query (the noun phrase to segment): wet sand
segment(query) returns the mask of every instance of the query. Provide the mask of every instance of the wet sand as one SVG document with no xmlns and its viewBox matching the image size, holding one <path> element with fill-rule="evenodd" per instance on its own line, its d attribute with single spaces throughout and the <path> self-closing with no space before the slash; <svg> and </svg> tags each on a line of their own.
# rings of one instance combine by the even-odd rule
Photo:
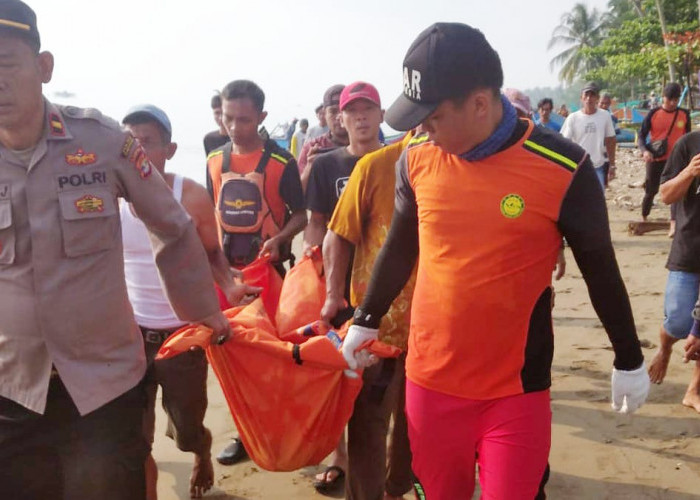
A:
<svg viewBox="0 0 700 500">
<path fill-rule="evenodd" d="M 547 492 L 551 499 L 646 499 L 687 500 L 700 498 L 700 415 L 680 404 L 693 367 L 682 364 L 681 343 L 676 346 L 665 382 L 652 388 L 646 405 L 633 416 L 617 415 L 610 408 L 610 374 L 613 357 L 606 335 L 590 304 L 585 285 L 568 248 L 566 277 L 555 284 L 556 304 L 554 312 L 555 350 L 552 373 L 553 444 L 550 459 L 552 470 Z M 642 161 L 628 150 L 618 150 L 619 178 L 611 183 L 606 195 L 618 261 L 629 293 L 646 361 L 650 360 L 658 343 L 658 333 L 663 317 L 663 294 L 666 277 L 665 263 L 671 241 L 662 230 L 640 236 L 628 236 L 627 223 L 639 219 L 644 167 Z M 204 498 L 238 500 L 304 500 L 322 498 L 312 487 L 313 476 L 322 467 L 310 467 L 291 473 L 272 473 L 264 471 L 249 460 L 226 468 L 215 463 L 215 487 Z M 160 470 L 159 499 L 166 500 L 189 498 L 188 491 L 192 456 L 177 450 L 171 441 L 164 437 L 164 413 L 159 409 L 154 454 Z M 209 387 L 210 401 L 206 421 L 214 436 L 213 453 L 218 453 L 236 432 L 214 375 L 210 372 Z M 668 218 L 669 209 L 657 201 L 650 218 Z"/>
</svg>

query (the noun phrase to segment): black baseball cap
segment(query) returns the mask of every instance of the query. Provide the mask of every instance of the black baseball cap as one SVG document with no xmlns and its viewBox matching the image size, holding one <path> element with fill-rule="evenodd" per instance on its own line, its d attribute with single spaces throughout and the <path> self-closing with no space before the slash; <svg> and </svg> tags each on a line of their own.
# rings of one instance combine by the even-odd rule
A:
<svg viewBox="0 0 700 500">
<path fill-rule="evenodd" d="M 27 5 L 19 0 L 2 0 L 0 3 L 0 32 L 22 37 L 27 41 L 38 51 L 40 47 L 40 37 L 37 26 L 36 15 L 34 11 Z"/>
<path fill-rule="evenodd" d="M 338 106 L 340 101 L 340 96 L 345 86 L 341 84 L 336 84 L 327 89 L 323 97 L 323 107 Z"/>
<path fill-rule="evenodd" d="M 582 93 L 591 92 L 598 94 L 600 93 L 600 88 L 597 83 L 593 81 L 590 81 L 585 83 L 584 87 L 582 89 Z"/>
<path fill-rule="evenodd" d="M 386 112 L 385 119 L 392 128 L 401 131 L 410 130 L 419 124 L 433 112 L 441 102 L 447 99 L 461 97 L 478 88 L 487 88 L 500 89 L 503 83 L 503 74 L 499 56 L 479 30 L 465 24 L 457 23 L 436 23 L 424 30 L 411 45 L 403 61 L 403 92 Z"/>
</svg>

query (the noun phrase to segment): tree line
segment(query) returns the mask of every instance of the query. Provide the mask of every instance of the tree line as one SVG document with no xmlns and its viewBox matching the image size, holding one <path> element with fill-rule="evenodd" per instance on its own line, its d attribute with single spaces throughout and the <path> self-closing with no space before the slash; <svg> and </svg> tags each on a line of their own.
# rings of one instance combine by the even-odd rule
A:
<svg viewBox="0 0 700 500">
<path fill-rule="evenodd" d="M 699 14 L 700 0 L 610 0 L 606 11 L 590 8 L 584 3 L 577 3 L 570 12 L 563 14 L 559 25 L 554 28 L 548 47 L 559 51 L 551 60 L 551 68 L 559 70 L 558 77 L 563 84 L 569 85 L 577 81 L 594 80 L 622 101 L 635 101 L 641 94 L 656 90 L 659 94 L 665 83 L 676 81 L 697 91 L 697 72 L 700 67 L 700 32 Z"/>
</svg>

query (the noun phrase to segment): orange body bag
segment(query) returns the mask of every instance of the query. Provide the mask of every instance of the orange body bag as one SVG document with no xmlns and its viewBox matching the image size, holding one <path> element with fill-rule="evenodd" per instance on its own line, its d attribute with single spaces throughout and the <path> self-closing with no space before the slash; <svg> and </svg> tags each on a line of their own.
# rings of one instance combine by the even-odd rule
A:
<svg viewBox="0 0 700 500">
<path fill-rule="evenodd" d="M 280 340 L 266 313 L 262 300 L 258 299 L 248 306 L 233 308 L 225 312 L 232 327 L 232 337 L 222 345 L 211 345 L 212 331 L 205 326 L 188 326 L 174 333 L 162 346 L 156 359 L 164 359 L 198 346 L 206 349 L 207 357 L 218 379 L 243 442 L 252 460 L 262 468 L 272 471 L 289 471 L 317 464 L 334 449 L 352 413 L 355 399 L 361 388 L 363 379 L 346 375 L 347 365 L 339 349 L 343 335 L 332 331 L 326 334 L 311 337 L 301 345 Z M 374 341 L 362 346 L 381 357 L 399 356 L 400 349 Z M 316 324 L 317 332 L 324 333 Z"/>
</svg>

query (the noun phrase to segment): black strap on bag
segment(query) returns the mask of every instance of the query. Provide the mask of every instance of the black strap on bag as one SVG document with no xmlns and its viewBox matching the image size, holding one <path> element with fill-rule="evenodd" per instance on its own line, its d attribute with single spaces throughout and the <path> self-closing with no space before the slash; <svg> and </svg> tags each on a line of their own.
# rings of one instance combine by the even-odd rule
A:
<svg viewBox="0 0 700 500">
<path fill-rule="evenodd" d="M 649 144 L 649 148 L 654 158 L 659 158 L 663 156 L 667 153 L 668 147 L 668 138 L 672 130 L 678 115 L 680 108 L 677 108 L 674 117 L 666 134 L 663 139 L 659 139 L 650 143 Z"/>
<path fill-rule="evenodd" d="M 263 153 L 254 171 L 259 174 L 263 175 L 263 191 L 260 195 L 265 199 L 265 203 L 270 207 L 264 187 L 266 183 L 265 169 L 273 153 L 277 152 L 281 149 L 274 140 L 267 138 L 264 143 Z M 221 170 L 222 174 L 230 172 L 231 165 L 232 145 L 232 140 L 223 146 L 223 154 Z M 280 268 L 281 262 L 290 261 L 290 268 L 294 266 L 295 261 L 295 257 L 291 250 L 291 242 L 280 249 Z M 227 248 L 229 244 L 232 233 L 224 231 L 223 237 L 224 241 L 224 251 L 227 257 L 229 257 Z"/>
<path fill-rule="evenodd" d="M 672 130 L 678 115 L 680 109 L 681 108 L 677 107 L 674 117 L 668 130 L 664 138 L 664 139 L 668 139 Z"/>
<path fill-rule="evenodd" d="M 276 145 L 273 141 L 267 140 L 263 149 L 263 153 L 254 172 L 264 175 L 265 169 L 273 152 L 273 150 Z M 221 170 L 222 174 L 227 173 L 230 171 L 232 149 L 232 142 L 230 141 L 223 146 L 223 160 Z M 263 197 L 264 193 L 262 193 Z"/>
</svg>

